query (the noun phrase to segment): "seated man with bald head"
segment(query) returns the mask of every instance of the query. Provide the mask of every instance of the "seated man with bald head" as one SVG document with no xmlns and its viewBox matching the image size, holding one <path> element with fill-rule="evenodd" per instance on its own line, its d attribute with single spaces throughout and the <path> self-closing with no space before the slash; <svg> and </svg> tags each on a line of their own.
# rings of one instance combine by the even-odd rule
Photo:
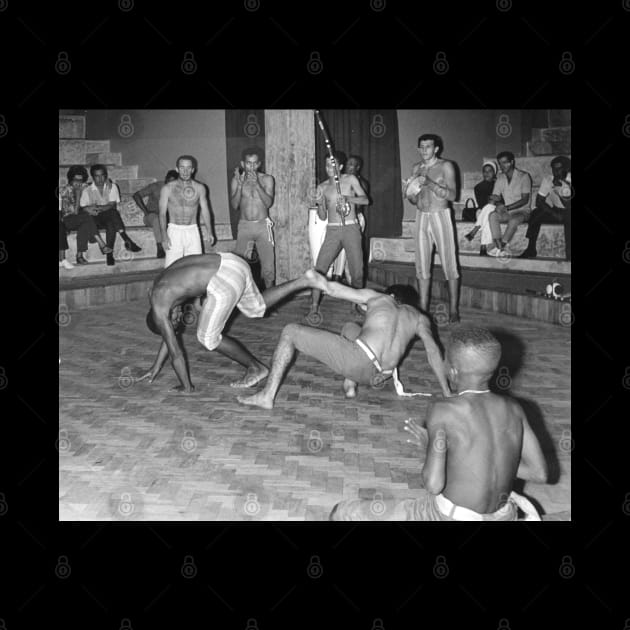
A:
<svg viewBox="0 0 630 630">
<path fill-rule="evenodd" d="M 456 396 L 437 401 L 429 407 L 425 430 L 409 419 L 405 427 L 415 438 L 413 442 L 427 449 L 422 475 L 424 487 L 419 497 L 396 502 L 388 501 L 374 509 L 374 500 L 345 500 L 334 507 L 329 520 L 344 521 L 377 520 L 424 521 L 518 521 L 517 507 L 525 512 L 527 520 L 541 520 L 529 501 L 511 490 L 516 478 L 542 483 L 547 480 L 547 466 L 540 446 L 520 405 L 513 399 L 491 393 L 487 384 L 500 363 L 501 345 L 490 332 L 481 328 L 463 328 L 452 333 L 447 353 L 448 381 L 457 392 Z"/>
</svg>

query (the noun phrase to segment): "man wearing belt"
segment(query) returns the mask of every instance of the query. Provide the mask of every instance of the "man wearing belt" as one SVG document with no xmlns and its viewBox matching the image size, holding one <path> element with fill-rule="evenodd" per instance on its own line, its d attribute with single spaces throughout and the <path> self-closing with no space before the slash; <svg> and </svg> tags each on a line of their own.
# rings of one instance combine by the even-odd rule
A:
<svg viewBox="0 0 630 630">
<path fill-rule="evenodd" d="M 328 219 L 325 238 L 318 255 L 315 269 L 322 274 L 326 274 L 330 266 L 341 250 L 345 248 L 351 279 L 351 286 L 357 290 L 363 287 L 363 256 L 361 242 L 362 238 L 359 222 L 354 208 L 358 205 L 365 206 L 369 204 L 369 199 L 355 175 L 342 174 L 339 179 L 341 198 L 339 196 L 334 178 L 335 170 L 329 157 L 326 157 L 326 166 L 327 180 L 318 186 L 317 197 L 318 216 L 322 221 Z M 307 319 L 311 321 L 320 321 L 319 304 L 322 292 L 314 288 L 312 292 L 312 304 Z M 345 217 L 343 223 L 337 208 L 349 204 L 349 212 Z M 340 173 L 344 165 L 339 162 L 339 154 L 334 153 Z"/>
<path fill-rule="evenodd" d="M 269 216 L 269 208 L 273 205 L 275 184 L 273 176 L 258 171 L 262 163 L 262 152 L 260 148 L 253 147 L 243 150 L 240 168 L 236 167 L 231 183 L 230 203 L 233 209 L 241 211 L 238 225 L 237 240 L 234 253 L 248 260 L 252 259 L 253 249 L 256 248 L 261 266 L 261 275 L 267 289 L 275 285 L 275 258 L 273 230 L 273 223 Z"/>
<path fill-rule="evenodd" d="M 343 387 L 346 397 L 355 398 L 357 384 L 380 387 L 390 376 L 394 381 L 397 393 L 401 394 L 402 387 L 397 378 L 397 367 L 413 337 L 420 337 L 426 350 L 427 359 L 438 380 L 444 396 L 450 396 L 446 375 L 445 363 L 432 334 L 429 318 L 417 309 L 417 292 L 407 285 L 394 285 L 381 292 L 368 289 L 355 289 L 336 282 L 324 280 L 322 275 L 322 291 L 335 298 L 346 300 L 362 306 L 365 313 L 365 320 L 362 326 L 355 322 L 345 323 L 339 336 L 331 332 L 297 324 L 290 324 L 284 327 L 280 340 L 273 356 L 271 371 L 264 389 L 252 396 L 238 398 L 240 403 L 271 409 L 285 372 L 297 350 L 322 362 L 336 373 L 344 377 Z"/>
<path fill-rule="evenodd" d="M 335 505 L 329 520 L 351 521 L 370 520 L 431 521 L 518 521 L 518 507 L 524 512 L 527 520 L 541 520 L 533 505 L 525 498 L 512 490 L 516 478 L 544 484 L 547 479 L 547 465 L 540 445 L 519 403 L 512 398 L 491 393 L 487 384 L 498 366 L 501 355 L 501 346 L 495 337 L 483 328 L 460 328 L 452 334 L 447 352 L 448 379 L 458 394 L 443 400 L 438 400 L 429 407 L 425 429 L 408 419 L 405 427 L 414 437 L 410 442 L 427 449 L 422 475 L 424 489 L 418 492 L 418 497 L 399 501 L 347 500 Z"/>
<path fill-rule="evenodd" d="M 442 149 L 442 141 L 439 136 L 432 134 L 424 134 L 418 138 L 418 148 L 422 161 L 414 165 L 411 176 L 403 182 L 403 195 L 417 207 L 415 231 L 415 258 L 421 310 L 428 312 L 433 248 L 437 249 L 444 274 L 448 282 L 450 311 L 450 322 L 458 322 L 460 319 L 458 307 L 459 303 L 459 275 L 456 251 L 456 241 L 449 203 L 455 200 L 456 192 L 455 172 L 452 163 L 438 157 Z M 414 188 L 409 188 L 413 180 Z M 411 190 L 418 191 L 411 194 Z"/>
<path fill-rule="evenodd" d="M 197 168 L 197 160 L 193 156 L 183 155 L 178 158 L 176 164 L 179 178 L 166 184 L 161 189 L 159 204 L 159 215 L 161 232 L 163 236 L 163 247 L 165 251 L 165 267 L 182 257 L 190 255 L 197 255 L 202 253 L 201 237 L 197 220 L 197 209 L 201 207 L 201 220 L 206 227 L 208 238 L 211 246 L 214 242 L 209 209 L 204 186 L 193 179 Z M 167 229 L 167 210 L 169 215 L 169 221 Z"/>
</svg>

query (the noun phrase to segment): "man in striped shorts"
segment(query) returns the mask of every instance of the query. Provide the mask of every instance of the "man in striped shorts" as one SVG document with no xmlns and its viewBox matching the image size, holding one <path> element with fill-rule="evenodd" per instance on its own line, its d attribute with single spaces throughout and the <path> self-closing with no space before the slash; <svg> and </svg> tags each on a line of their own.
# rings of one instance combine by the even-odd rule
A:
<svg viewBox="0 0 630 630">
<path fill-rule="evenodd" d="M 304 289 L 325 288 L 325 279 L 311 269 L 301 277 L 268 289 L 261 295 L 254 282 L 248 263 L 240 257 L 231 253 L 218 253 L 185 256 L 174 261 L 157 277 L 149 294 L 151 306 L 146 318 L 147 325 L 151 331 L 162 336 L 162 343 L 152 368 L 140 380 L 147 378 L 153 383 L 168 356 L 180 381 L 173 391 L 191 393 L 195 390 L 191 382 L 181 344 L 182 318 L 186 324 L 188 313 L 182 315 L 180 306 L 188 300 L 195 299 L 198 320 L 197 339 L 210 351 L 215 350 L 246 367 L 246 371 L 242 378 L 232 383 L 232 387 L 240 388 L 253 386 L 266 377 L 269 370 L 236 340 L 222 334 L 223 329 L 235 306 L 248 318 L 262 318 L 269 307 L 293 293 Z M 203 295 L 207 295 L 203 307 L 199 297 Z"/>
<path fill-rule="evenodd" d="M 418 138 L 418 148 L 422 161 L 414 165 L 411 176 L 403 182 L 403 195 L 417 207 L 415 234 L 415 260 L 421 311 L 428 312 L 433 248 L 437 248 L 444 274 L 448 282 L 450 313 L 450 322 L 459 322 L 459 276 L 455 232 L 448 203 L 454 201 L 456 194 L 455 172 L 452 163 L 439 157 L 442 147 L 441 137 L 431 134 L 425 134 Z"/>
</svg>

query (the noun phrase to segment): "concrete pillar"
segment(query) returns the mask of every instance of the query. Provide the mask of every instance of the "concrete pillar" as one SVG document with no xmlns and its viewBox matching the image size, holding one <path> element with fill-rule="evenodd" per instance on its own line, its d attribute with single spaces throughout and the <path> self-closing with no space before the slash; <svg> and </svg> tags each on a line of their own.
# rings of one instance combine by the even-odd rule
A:
<svg viewBox="0 0 630 630">
<path fill-rule="evenodd" d="M 270 215 L 275 224 L 276 270 L 276 283 L 281 283 L 298 276 L 311 266 L 308 239 L 308 217 L 309 195 L 315 187 L 315 123 L 313 110 L 265 110 L 265 170 L 275 178 L 275 201 L 270 211 Z"/>
</svg>

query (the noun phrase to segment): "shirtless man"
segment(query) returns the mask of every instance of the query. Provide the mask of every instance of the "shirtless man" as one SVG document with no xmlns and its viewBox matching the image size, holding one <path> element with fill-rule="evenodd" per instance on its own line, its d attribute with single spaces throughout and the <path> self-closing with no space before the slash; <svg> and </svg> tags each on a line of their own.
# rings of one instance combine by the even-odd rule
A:
<svg viewBox="0 0 630 630">
<path fill-rule="evenodd" d="M 369 197 L 369 185 L 367 181 L 360 173 L 363 163 L 362 158 L 356 155 L 350 155 L 347 159 L 343 173 L 356 176 L 365 193 Z M 334 262 L 333 273 L 332 280 L 340 281 L 345 271 L 347 280 L 351 283 L 351 276 L 347 262 L 345 250 L 344 248 Z M 364 255 L 366 250 L 366 237 L 365 233 L 366 221 L 364 213 L 368 206 L 354 207 L 361 232 L 362 238 L 362 247 Z M 351 197 L 350 204 L 354 205 Z"/>
<path fill-rule="evenodd" d="M 420 297 L 420 308 L 427 312 L 431 282 L 431 265 L 433 245 L 437 248 L 444 274 L 448 281 L 450 309 L 450 322 L 458 322 L 460 318 L 458 309 L 459 301 L 458 285 L 459 275 L 457 263 L 455 230 L 451 218 L 449 203 L 455 200 L 456 192 L 455 172 L 452 163 L 438 157 L 442 149 L 442 141 L 440 137 L 432 134 L 425 134 L 418 138 L 418 150 L 423 160 L 414 165 L 411 176 L 407 180 L 403 180 L 403 194 L 412 204 L 416 205 L 415 248 L 416 272 Z M 409 186 L 415 178 L 414 191 L 419 185 L 419 190 L 413 194 L 408 194 Z"/>
<path fill-rule="evenodd" d="M 275 260 L 273 230 L 273 223 L 269 216 L 269 208 L 273 205 L 275 184 L 273 176 L 258 171 L 262 163 L 262 150 L 255 147 L 243 150 L 240 166 L 235 169 L 231 184 L 230 202 L 234 210 L 240 210 L 240 219 L 238 225 L 237 240 L 234 253 L 251 260 L 254 244 L 261 262 L 261 275 L 267 289 L 275 285 Z"/>
<path fill-rule="evenodd" d="M 202 253 L 201 239 L 197 222 L 197 209 L 201 206 L 201 219 L 206 228 L 210 246 L 215 242 L 212 231 L 210 215 L 204 187 L 193 179 L 195 173 L 197 169 L 197 160 L 193 156 L 183 155 L 177 159 L 176 164 L 179 178 L 166 184 L 161 189 L 159 204 L 159 219 L 165 253 L 165 267 L 184 256 Z M 167 230 L 167 210 L 170 218 Z"/>
<path fill-rule="evenodd" d="M 306 326 L 291 324 L 285 326 L 273 357 L 271 371 L 265 388 L 253 396 L 237 398 L 242 403 L 271 409 L 285 371 L 297 350 L 315 358 L 344 377 L 343 387 L 347 398 L 355 398 L 357 384 L 374 385 L 391 377 L 403 356 L 408 345 L 415 336 L 420 337 L 426 350 L 428 361 L 440 384 L 444 396 L 450 396 L 446 375 L 445 364 L 439 349 L 431 333 L 430 320 L 415 307 L 417 295 L 414 289 L 405 285 L 394 285 L 382 292 L 367 289 L 356 289 L 334 282 L 323 280 L 324 287 L 317 287 L 332 297 L 346 300 L 363 306 L 365 310 L 365 320 L 362 326 L 354 322 L 345 323 L 340 335 Z"/>
<path fill-rule="evenodd" d="M 147 325 L 151 331 L 162 336 L 163 340 L 152 368 L 142 377 L 154 381 L 168 356 L 181 384 L 172 390 L 191 394 L 195 389 L 191 383 L 181 345 L 180 333 L 181 305 L 188 300 L 195 299 L 198 316 L 197 339 L 210 351 L 215 350 L 248 368 L 243 377 L 230 385 L 237 388 L 251 387 L 267 376 L 269 370 L 237 341 L 221 333 L 235 306 L 246 316 L 252 318 L 263 317 L 267 308 L 294 292 L 309 288 L 325 287 L 320 275 L 309 269 L 302 277 L 268 289 L 261 295 L 253 280 L 249 266 L 241 257 L 229 252 L 187 256 L 176 260 L 157 277 L 149 294 L 151 306 L 146 318 Z M 207 296 L 202 308 L 198 298 L 203 295 Z"/>
<path fill-rule="evenodd" d="M 361 232 L 355 209 L 355 205 L 369 205 L 369 199 L 355 175 L 340 174 L 341 199 L 338 195 L 334 178 L 334 167 L 329 157 L 326 157 L 326 172 L 329 178 L 317 187 L 317 210 L 319 218 L 323 221 L 328 219 L 325 238 L 318 255 L 315 269 L 322 274 L 326 274 L 330 266 L 341 250 L 345 249 L 351 276 L 351 286 L 359 290 L 363 285 L 363 257 L 361 243 Z M 307 318 L 309 322 L 316 324 L 321 321 L 319 306 L 321 291 L 314 289 L 312 293 L 312 304 Z M 342 224 L 337 208 L 341 209 L 345 214 L 345 225 Z M 339 154 L 334 153 L 340 172 L 344 166 L 339 161 Z"/>
<path fill-rule="evenodd" d="M 458 395 L 433 403 L 428 409 L 425 429 L 408 420 L 405 427 L 414 437 L 410 442 L 426 447 L 427 453 L 422 473 L 424 488 L 420 497 L 397 502 L 387 501 L 376 510 L 371 509 L 372 500 L 357 500 L 344 501 L 336 505 L 329 520 L 418 520 L 422 521 L 517 520 L 517 505 L 525 512 L 529 520 L 540 520 L 535 508 L 523 497 L 511 491 L 516 478 L 542 483 L 547 481 L 547 465 L 539 443 L 520 405 L 514 399 L 489 392 L 488 383 L 498 365 L 501 354 L 500 344 L 490 332 L 481 328 L 462 328 L 452 334 L 447 352 L 448 378 Z"/>
</svg>

